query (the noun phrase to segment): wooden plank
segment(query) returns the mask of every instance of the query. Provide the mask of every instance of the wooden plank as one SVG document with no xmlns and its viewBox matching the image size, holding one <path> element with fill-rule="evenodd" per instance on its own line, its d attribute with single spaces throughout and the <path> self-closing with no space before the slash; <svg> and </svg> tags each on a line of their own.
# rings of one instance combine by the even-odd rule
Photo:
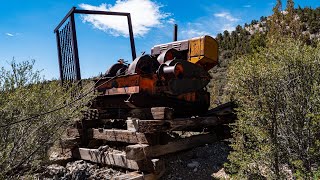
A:
<svg viewBox="0 0 320 180">
<path fill-rule="evenodd" d="M 179 118 L 172 120 L 127 120 L 127 126 L 130 130 L 138 132 L 147 133 L 161 132 L 172 131 L 191 130 L 219 125 L 223 124 L 227 124 L 234 121 L 236 117 L 233 115 L 227 116 L 215 116 L 207 117 L 185 118 Z"/>
<path fill-rule="evenodd" d="M 153 117 L 153 119 L 161 119 L 159 120 L 166 119 L 170 120 L 174 119 L 174 110 L 173 108 L 163 107 L 152 107 L 151 109 L 151 113 Z"/>
<path fill-rule="evenodd" d="M 151 172 L 160 172 L 164 167 L 164 162 L 158 159 L 151 159 L 153 160 L 147 159 L 138 161 L 132 160 L 127 159 L 125 153 L 126 152 L 106 152 L 100 151 L 97 149 L 78 148 L 74 151 L 73 152 L 73 157 L 76 158 L 98 163 L 114 166 L 128 169 L 144 171 Z"/>
<path fill-rule="evenodd" d="M 125 130 L 107 129 L 92 129 L 92 138 L 95 139 L 100 139 L 110 141 L 122 142 L 129 143 L 133 143 L 152 144 L 152 137 L 149 136 L 149 137 L 145 134 L 142 133 Z"/>
<path fill-rule="evenodd" d="M 66 149 L 67 148 L 71 148 L 69 149 L 79 146 L 81 144 L 81 140 L 80 137 L 75 137 L 77 138 L 63 138 L 60 140 L 59 141 L 59 146 L 62 148 Z"/>
<path fill-rule="evenodd" d="M 97 140 L 102 140 L 118 142 L 123 142 L 131 144 L 163 144 L 167 143 L 169 139 L 168 135 L 156 133 L 148 134 L 141 133 L 127 130 L 115 129 L 104 129 L 100 128 L 98 129 L 94 128 L 92 129 L 88 129 L 87 133 L 88 135 L 88 140 L 94 139 Z M 66 134 L 62 139 L 70 141 L 73 139 L 77 139 L 76 143 L 80 143 L 80 135 L 82 135 L 82 129 L 68 128 Z"/>
<path fill-rule="evenodd" d="M 150 108 L 144 108 L 134 109 L 129 112 L 129 116 L 132 118 L 146 119 L 161 120 L 166 119 L 170 120 L 174 119 L 174 111 L 172 108 L 166 107 L 154 107 Z"/>
<path fill-rule="evenodd" d="M 138 126 L 138 120 L 140 119 L 136 119 L 128 118 L 128 120 L 126 120 L 127 128 L 128 131 L 131 131 L 136 132 L 139 127 Z"/>
<path fill-rule="evenodd" d="M 233 102 L 229 102 L 224 104 L 223 104 L 216 107 L 207 111 L 206 115 L 230 115 L 235 113 L 236 104 Z"/>
<path fill-rule="evenodd" d="M 136 160 L 140 160 L 142 159 L 161 156 L 167 154 L 189 149 L 200 146 L 205 144 L 212 143 L 217 141 L 217 138 L 215 134 L 204 134 L 200 135 L 197 135 L 190 137 L 177 140 L 169 143 L 165 145 L 160 145 L 152 146 L 145 144 L 140 144 L 130 145 L 126 147 L 126 155 L 127 159 Z"/>
</svg>

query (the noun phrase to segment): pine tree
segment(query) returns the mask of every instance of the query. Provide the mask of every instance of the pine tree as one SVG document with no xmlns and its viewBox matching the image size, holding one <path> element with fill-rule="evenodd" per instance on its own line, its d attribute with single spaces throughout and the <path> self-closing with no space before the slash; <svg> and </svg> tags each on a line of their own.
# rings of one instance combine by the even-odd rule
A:
<svg viewBox="0 0 320 180">
<path fill-rule="evenodd" d="M 294 1 L 292 0 L 287 0 L 287 4 L 286 9 L 287 14 L 285 16 L 285 23 L 286 27 L 288 26 L 289 28 L 285 28 L 284 31 L 285 31 L 285 35 L 289 35 L 288 36 L 297 38 L 301 39 L 301 33 L 302 25 L 298 17 L 294 8 Z"/>
<path fill-rule="evenodd" d="M 268 38 L 271 42 L 276 41 L 282 36 L 283 25 L 283 21 L 284 19 L 282 11 L 282 4 L 281 0 L 277 0 L 277 2 L 275 6 L 273 8 L 273 14 L 268 22 L 268 26 L 270 29 L 269 28 Z"/>
</svg>

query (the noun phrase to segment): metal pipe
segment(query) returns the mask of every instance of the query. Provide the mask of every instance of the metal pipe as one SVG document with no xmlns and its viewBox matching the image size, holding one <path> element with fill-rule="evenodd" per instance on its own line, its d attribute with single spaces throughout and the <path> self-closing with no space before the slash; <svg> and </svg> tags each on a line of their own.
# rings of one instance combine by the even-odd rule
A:
<svg viewBox="0 0 320 180">
<path fill-rule="evenodd" d="M 72 7 L 71 9 L 66 15 L 56 28 L 54 29 L 54 33 L 58 31 L 59 29 L 69 17 L 73 12 L 74 14 L 74 12 L 76 9 L 76 7 Z"/>
<path fill-rule="evenodd" d="M 82 10 L 76 9 L 75 8 L 74 13 L 79 14 L 86 14 L 101 15 L 110 15 L 123 16 L 127 16 L 131 13 L 121 12 L 105 11 L 88 10 Z"/>
<path fill-rule="evenodd" d="M 132 56 L 133 60 L 132 60 L 133 62 L 136 58 L 136 52 L 134 38 L 132 24 L 130 13 L 127 15 L 127 17 L 129 32 L 130 41 Z"/>
<path fill-rule="evenodd" d="M 178 25 L 176 24 L 174 24 L 174 28 L 173 37 L 173 41 L 177 41 Z"/>
</svg>

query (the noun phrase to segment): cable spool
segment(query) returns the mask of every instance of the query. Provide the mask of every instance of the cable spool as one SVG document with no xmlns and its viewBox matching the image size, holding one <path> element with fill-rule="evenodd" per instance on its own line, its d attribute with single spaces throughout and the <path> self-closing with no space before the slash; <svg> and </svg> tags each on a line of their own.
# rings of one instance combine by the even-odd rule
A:
<svg viewBox="0 0 320 180">
<path fill-rule="evenodd" d="M 158 71 L 157 69 L 157 73 L 159 77 L 163 77 L 167 80 L 171 78 L 181 78 L 183 77 L 184 69 L 182 64 L 178 62 L 173 65 L 171 65 L 169 64 L 173 61 L 168 61 L 165 63 L 160 65 Z"/>
<path fill-rule="evenodd" d="M 181 54 L 175 49 L 172 48 L 164 51 L 158 56 L 157 61 L 161 64 L 163 64 L 167 62 L 168 61 L 175 59 L 181 59 Z"/>
<path fill-rule="evenodd" d="M 143 55 L 143 56 L 136 58 L 130 65 L 128 69 L 127 75 L 128 74 L 150 74 L 155 73 L 159 66 L 160 65 L 158 61 L 150 56 L 151 55 Z"/>
<path fill-rule="evenodd" d="M 128 67 L 127 65 L 119 63 L 113 65 L 106 71 L 105 76 L 108 77 L 113 77 L 125 71 Z"/>
</svg>

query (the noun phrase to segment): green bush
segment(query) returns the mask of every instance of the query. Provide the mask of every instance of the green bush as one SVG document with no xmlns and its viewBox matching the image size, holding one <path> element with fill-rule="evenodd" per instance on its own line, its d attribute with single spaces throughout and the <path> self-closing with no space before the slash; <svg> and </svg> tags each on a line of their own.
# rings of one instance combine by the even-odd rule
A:
<svg viewBox="0 0 320 180">
<path fill-rule="evenodd" d="M 73 102 L 75 98 L 70 96 L 71 92 L 75 90 L 74 86 L 68 90 L 62 87 L 58 81 L 44 81 L 40 76 L 40 72 L 33 69 L 34 61 L 27 61 L 19 63 L 13 61 L 10 63 L 11 67 L 9 70 L 2 67 L 0 70 L 0 170 L 0 178 L 7 178 L 12 175 L 19 175 L 23 169 L 29 170 L 38 166 L 39 164 L 44 163 L 47 157 L 47 150 L 60 135 L 64 128 L 71 123 L 74 118 L 80 116 L 80 110 L 84 108 L 84 105 L 90 97 Z M 62 108 L 56 111 L 52 111 L 58 108 Z"/>
<path fill-rule="evenodd" d="M 230 163 L 227 166 L 227 170 L 231 173 L 235 174 L 240 178 L 246 178 L 262 176 L 272 179 L 281 179 L 287 177 L 291 174 L 300 179 L 310 179 L 319 177 L 320 151 L 320 68 L 320 47 L 316 48 L 305 45 L 299 41 L 286 39 L 279 40 L 274 44 L 269 44 L 268 48 L 260 49 L 255 53 L 241 57 L 232 63 L 228 73 L 228 89 L 238 104 L 237 114 L 239 119 L 232 125 L 234 141 L 232 144 L 234 150 L 229 156 Z"/>
</svg>

